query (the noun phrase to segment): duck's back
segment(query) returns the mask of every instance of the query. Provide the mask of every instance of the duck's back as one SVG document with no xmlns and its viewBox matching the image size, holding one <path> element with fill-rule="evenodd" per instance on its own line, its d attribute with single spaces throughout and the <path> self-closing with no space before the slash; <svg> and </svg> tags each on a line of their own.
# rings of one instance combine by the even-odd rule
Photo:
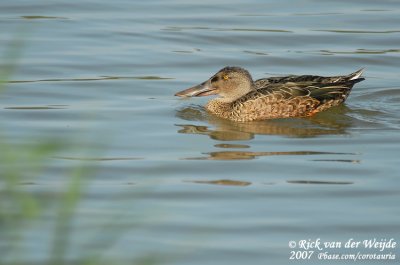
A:
<svg viewBox="0 0 400 265">
<path fill-rule="evenodd" d="M 282 84 L 290 82 L 300 84 L 309 84 L 307 85 L 316 84 L 330 84 L 346 82 L 352 80 L 363 79 L 359 81 L 365 80 L 361 76 L 364 69 L 360 69 L 350 74 L 342 76 L 329 76 L 307 75 L 293 75 L 285 76 L 271 77 L 259 79 L 254 82 L 256 89 L 263 88 L 272 84 Z"/>
</svg>

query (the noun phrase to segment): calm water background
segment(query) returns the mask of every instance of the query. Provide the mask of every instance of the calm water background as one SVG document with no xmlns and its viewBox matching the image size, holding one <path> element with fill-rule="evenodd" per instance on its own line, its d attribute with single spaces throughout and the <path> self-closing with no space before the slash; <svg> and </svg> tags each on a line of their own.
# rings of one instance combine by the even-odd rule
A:
<svg viewBox="0 0 400 265">
<path fill-rule="evenodd" d="M 4 58 L 13 38 L 24 40 L 17 69 L 0 97 L 0 131 L 6 141 L 22 146 L 47 139 L 63 139 L 69 144 L 50 159 L 46 169 L 39 177 L 26 173 L 22 189 L 50 201 L 65 189 L 70 180 L 70 169 L 86 162 L 95 167 L 95 172 L 87 176 L 87 188 L 74 218 L 67 255 L 72 261 L 100 248 L 101 242 L 109 244 L 101 255 L 120 264 L 131 264 L 147 254 L 157 256 L 162 264 L 289 264 L 289 240 L 320 239 L 324 241 L 345 241 L 349 239 L 392 238 L 400 241 L 400 167 L 400 87 L 400 1 L 236 1 L 204 1 L 189 3 L 185 1 L 6 1 L 0 3 L 0 55 Z M 356 85 L 346 104 L 311 118 L 249 123 L 234 123 L 213 118 L 201 107 L 208 99 L 181 100 L 172 96 L 175 92 L 205 80 L 225 65 L 237 65 L 247 68 L 255 79 L 266 76 L 290 74 L 310 74 L 329 75 L 346 74 L 365 66 L 365 81 Z M 52 241 L 55 213 L 50 210 L 42 219 L 31 225 L 21 244 L 23 260 L 40 263 L 49 258 Z M 305 264 L 322 264 L 315 256 Z M 345 253 L 345 249 L 338 249 L 332 253 Z M 346 264 L 345 260 L 328 264 Z M 358 263 L 377 264 L 367 260 Z M 11 259 L 3 252 L 3 260 Z M 398 248 L 389 252 L 400 254 Z M 386 263 L 398 263 L 398 258 Z"/>
</svg>

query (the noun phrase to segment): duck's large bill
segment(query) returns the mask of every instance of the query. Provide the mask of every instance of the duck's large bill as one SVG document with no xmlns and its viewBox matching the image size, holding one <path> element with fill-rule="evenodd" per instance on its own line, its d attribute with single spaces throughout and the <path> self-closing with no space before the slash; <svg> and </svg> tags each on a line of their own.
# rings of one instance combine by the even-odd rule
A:
<svg viewBox="0 0 400 265">
<path fill-rule="evenodd" d="M 217 94 L 217 90 L 211 86 L 211 82 L 209 81 L 207 81 L 205 82 L 190 88 L 186 89 L 175 94 L 175 96 L 184 97 L 197 97 L 204 96 L 213 95 Z"/>
</svg>

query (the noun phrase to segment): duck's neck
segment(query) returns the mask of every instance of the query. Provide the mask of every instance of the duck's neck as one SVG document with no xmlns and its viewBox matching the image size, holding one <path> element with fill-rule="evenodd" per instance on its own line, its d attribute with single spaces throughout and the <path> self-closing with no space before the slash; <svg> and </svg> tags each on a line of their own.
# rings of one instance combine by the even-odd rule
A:
<svg viewBox="0 0 400 265">
<path fill-rule="evenodd" d="M 231 92 L 228 97 L 221 97 L 210 100 L 206 105 L 206 109 L 210 112 L 218 116 L 223 118 L 236 120 L 238 115 L 237 111 L 234 107 L 234 102 L 241 98 L 255 89 L 254 84 L 251 80 L 251 84 L 244 84 L 234 91 L 238 92 L 233 94 Z"/>
<path fill-rule="evenodd" d="M 227 98 L 217 98 L 210 100 L 205 106 L 208 111 L 220 117 L 229 119 L 230 115 L 232 115 L 233 110 L 232 107 L 232 103 L 231 101 L 226 99 Z"/>
<path fill-rule="evenodd" d="M 249 83 L 246 83 L 238 85 L 235 90 L 231 91 L 230 92 L 228 95 L 225 95 L 221 94 L 222 97 L 220 98 L 219 99 L 220 102 L 229 103 L 231 103 L 241 98 L 250 92 L 256 90 L 253 82 L 250 79 Z"/>
</svg>

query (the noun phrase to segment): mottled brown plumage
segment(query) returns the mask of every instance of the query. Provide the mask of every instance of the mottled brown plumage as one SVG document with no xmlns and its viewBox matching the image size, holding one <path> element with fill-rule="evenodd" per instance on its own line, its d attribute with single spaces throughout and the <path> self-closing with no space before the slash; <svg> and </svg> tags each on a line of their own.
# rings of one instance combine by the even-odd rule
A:
<svg viewBox="0 0 400 265">
<path fill-rule="evenodd" d="M 248 71 L 239 67 L 225 67 L 218 72 L 208 80 L 197 86 L 178 92 L 176 96 L 186 97 L 214 95 L 217 94 L 221 97 L 213 99 L 207 103 L 206 108 L 208 111 L 222 118 L 243 122 L 247 121 L 294 117 L 304 117 L 309 116 L 337 105 L 345 101 L 349 94 L 354 84 L 365 79 L 360 77 L 362 73 L 362 69 L 345 76 L 336 76 L 326 77 L 310 75 L 275 77 L 260 79 L 253 82 L 252 78 Z"/>
</svg>

